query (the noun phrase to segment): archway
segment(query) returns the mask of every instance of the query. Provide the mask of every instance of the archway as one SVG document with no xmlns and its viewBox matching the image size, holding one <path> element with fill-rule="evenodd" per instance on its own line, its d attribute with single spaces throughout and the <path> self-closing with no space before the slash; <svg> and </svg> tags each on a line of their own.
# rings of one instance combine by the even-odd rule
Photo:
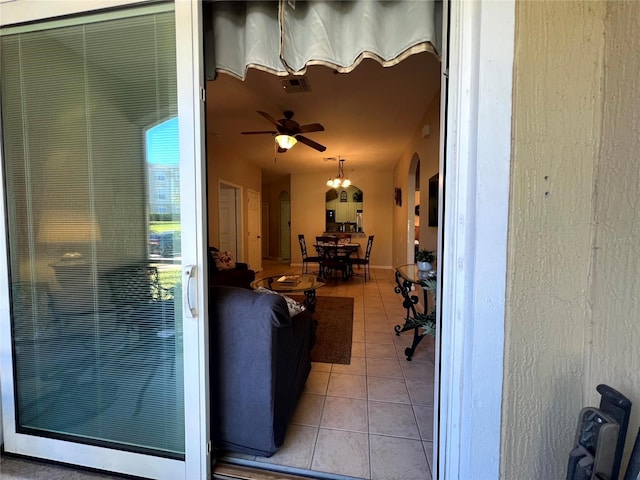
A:
<svg viewBox="0 0 640 480">
<path fill-rule="evenodd" d="M 407 210 L 407 259 L 406 263 L 413 263 L 416 249 L 416 245 L 418 245 L 419 239 L 420 221 L 419 212 L 421 199 L 420 194 L 420 158 L 418 154 L 414 153 L 410 163 L 408 175 Z"/>
</svg>

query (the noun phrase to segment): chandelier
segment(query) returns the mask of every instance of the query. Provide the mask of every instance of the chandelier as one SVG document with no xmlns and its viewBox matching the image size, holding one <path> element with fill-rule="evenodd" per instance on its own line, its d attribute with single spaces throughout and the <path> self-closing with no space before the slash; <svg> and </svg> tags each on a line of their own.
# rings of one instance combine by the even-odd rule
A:
<svg viewBox="0 0 640 480">
<path fill-rule="evenodd" d="M 326 185 L 333 188 L 337 188 L 341 187 L 345 188 L 351 185 L 351 181 L 346 176 L 344 173 L 344 159 L 339 159 L 338 170 L 337 174 L 335 178 L 329 178 Z"/>
</svg>

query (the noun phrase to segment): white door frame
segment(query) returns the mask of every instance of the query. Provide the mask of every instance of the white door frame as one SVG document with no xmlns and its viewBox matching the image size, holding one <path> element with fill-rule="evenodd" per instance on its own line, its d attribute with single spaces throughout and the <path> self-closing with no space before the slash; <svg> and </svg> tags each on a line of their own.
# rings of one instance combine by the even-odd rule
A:
<svg viewBox="0 0 640 480">
<path fill-rule="evenodd" d="M 445 215 L 438 223 L 444 225 L 443 242 L 438 248 L 438 258 L 442 258 L 441 315 L 441 357 L 440 390 L 438 476 L 433 478 L 475 480 L 498 479 L 500 471 L 502 394 L 504 360 L 505 296 L 507 269 L 507 238 L 510 174 L 512 94 L 515 28 L 515 0 L 450 2 L 450 42 L 442 63 L 449 80 L 447 101 L 442 104 L 441 118 L 446 121 L 446 134 L 441 137 L 441 151 L 445 150 Z"/>
<path fill-rule="evenodd" d="M 447 245 L 444 255 L 440 244 L 438 255 L 443 261 L 441 313 L 443 317 L 439 444 L 443 446 L 438 455 L 440 479 L 499 479 L 501 412 L 504 336 L 504 311 L 509 180 L 510 147 L 515 18 L 515 0 L 503 0 L 499 2 L 450 2 L 449 89 L 448 105 L 443 102 L 441 119 L 447 119 L 447 137 L 441 140 L 446 151 L 446 216 L 438 223 L 445 226 L 444 241 Z M 42 2 L 26 16 L 9 7 L 22 2 L 10 2 L 2 5 L 2 22 L 7 24 L 64 14 L 88 8 L 85 2 Z M 8 278 L 0 274 L 0 317 L 8 319 Z M 205 478 L 207 458 L 201 445 L 193 448 L 202 472 L 189 472 L 188 478 Z M 125 0 L 93 0 L 91 9 L 131 2 Z M 193 16 L 199 2 L 176 2 L 176 12 L 190 10 Z M 0 271 L 7 271 L 6 243 L 0 241 Z M 194 111 L 194 132 L 200 131 L 202 118 Z M 195 415 L 187 419 L 187 428 L 200 428 Z M 207 346 L 201 343 L 202 351 L 196 354 L 201 367 Z M 197 408 L 200 417 L 207 408 L 204 400 Z M 198 308 L 205 312 L 206 299 L 198 299 Z M 194 86 L 200 82 L 193 72 L 188 72 Z M 188 214 L 202 220 L 205 212 L 193 212 Z M 201 152 L 194 148 L 194 162 L 198 162 Z M 181 97 L 194 94 L 200 90 L 182 92 Z M 6 237 L 5 224 L 1 222 L 0 233 Z M 6 217 L 4 206 L 0 201 L 0 212 Z M 0 358 L 11 354 L 2 349 Z M 197 279 L 203 283 L 202 268 Z M 205 178 L 195 184 L 201 188 Z M 199 252 L 202 241 L 196 238 Z M 194 42 L 195 52 L 201 47 Z M 77 465 L 85 464 L 78 457 Z M 491 256 L 481 253 L 491 251 Z"/>
<path fill-rule="evenodd" d="M 183 333 L 184 341 L 185 461 L 177 460 L 16 433 L 13 376 L 11 365 L 11 342 L 7 231 L 5 222 L 0 222 L 0 322 L 0 361 L 2 368 L 2 392 L 3 436 L 6 449 L 14 453 L 33 455 L 50 460 L 136 476 L 170 480 L 187 479 L 205 479 L 209 476 L 210 464 L 207 446 L 209 441 L 208 390 L 208 348 L 207 323 L 201 319 L 207 311 L 206 250 L 206 212 L 204 204 L 206 176 L 204 166 L 204 104 L 201 100 L 203 85 L 201 3 L 196 1 L 188 2 L 175 1 L 178 106 L 181 167 L 181 189 L 182 243 L 193 248 L 183 248 L 182 264 L 196 266 L 191 283 L 184 281 L 183 300 L 190 299 L 192 310 L 184 314 Z M 18 0 L 0 4 L 0 21 L 3 26 L 81 13 L 88 14 L 99 9 L 138 3 L 136 0 L 98 0 L 91 2 L 39 2 L 36 9 L 31 2 Z M 7 213 L 4 202 L 0 202 L 0 212 L 6 220 Z M 4 179 L 0 177 L 0 193 L 4 194 Z"/>
</svg>

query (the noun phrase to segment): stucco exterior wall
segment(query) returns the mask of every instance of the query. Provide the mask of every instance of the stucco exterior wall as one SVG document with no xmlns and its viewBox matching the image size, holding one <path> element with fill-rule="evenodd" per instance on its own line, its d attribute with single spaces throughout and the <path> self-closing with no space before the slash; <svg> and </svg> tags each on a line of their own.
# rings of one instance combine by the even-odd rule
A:
<svg viewBox="0 0 640 480">
<path fill-rule="evenodd" d="M 606 383 L 617 389 L 634 403 L 625 447 L 628 454 L 640 426 L 640 217 L 640 166 L 637 159 L 640 148 L 640 11 L 640 1 L 628 2 L 609 2 L 605 23 L 606 27 L 602 143 L 596 170 L 595 195 L 595 233 L 591 295 L 592 317 L 586 343 L 594 345 L 585 358 L 585 383 L 587 404 L 597 405 L 599 398 L 593 387 L 600 383 Z"/>
<path fill-rule="evenodd" d="M 593 237 L 592 217 L 594 206 L 594 172 L 601 134 L 601 83 L 603 68 L 605 2 L 517 2 L 514 83 L 513 142 L 506 312 L 501 479 L 563 479 L 580 408 L 584 405 L 586 337 L 591 317 L 588 299 Z"/>
</svg>

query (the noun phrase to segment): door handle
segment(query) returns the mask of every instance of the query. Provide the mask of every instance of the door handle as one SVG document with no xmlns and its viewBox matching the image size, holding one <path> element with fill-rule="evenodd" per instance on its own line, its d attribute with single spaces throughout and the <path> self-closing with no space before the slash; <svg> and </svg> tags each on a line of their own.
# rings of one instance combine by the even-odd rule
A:
<svg viewBox="0 0 640 480">
<path fill-rule="evenodd" d="M 195 277 L 196 269 L 197 269 L 196 265 L 186 265 L 183 269 L 183 298 L 183 303 L 184 309 L 187 313 L 187 318 L 197 318 L 197 310 L 194 306 L 193 308 L 192 297 L 193 295 L 194 299 L 197 292 L 196 281 L 191 282 Z"/>
</svg>

